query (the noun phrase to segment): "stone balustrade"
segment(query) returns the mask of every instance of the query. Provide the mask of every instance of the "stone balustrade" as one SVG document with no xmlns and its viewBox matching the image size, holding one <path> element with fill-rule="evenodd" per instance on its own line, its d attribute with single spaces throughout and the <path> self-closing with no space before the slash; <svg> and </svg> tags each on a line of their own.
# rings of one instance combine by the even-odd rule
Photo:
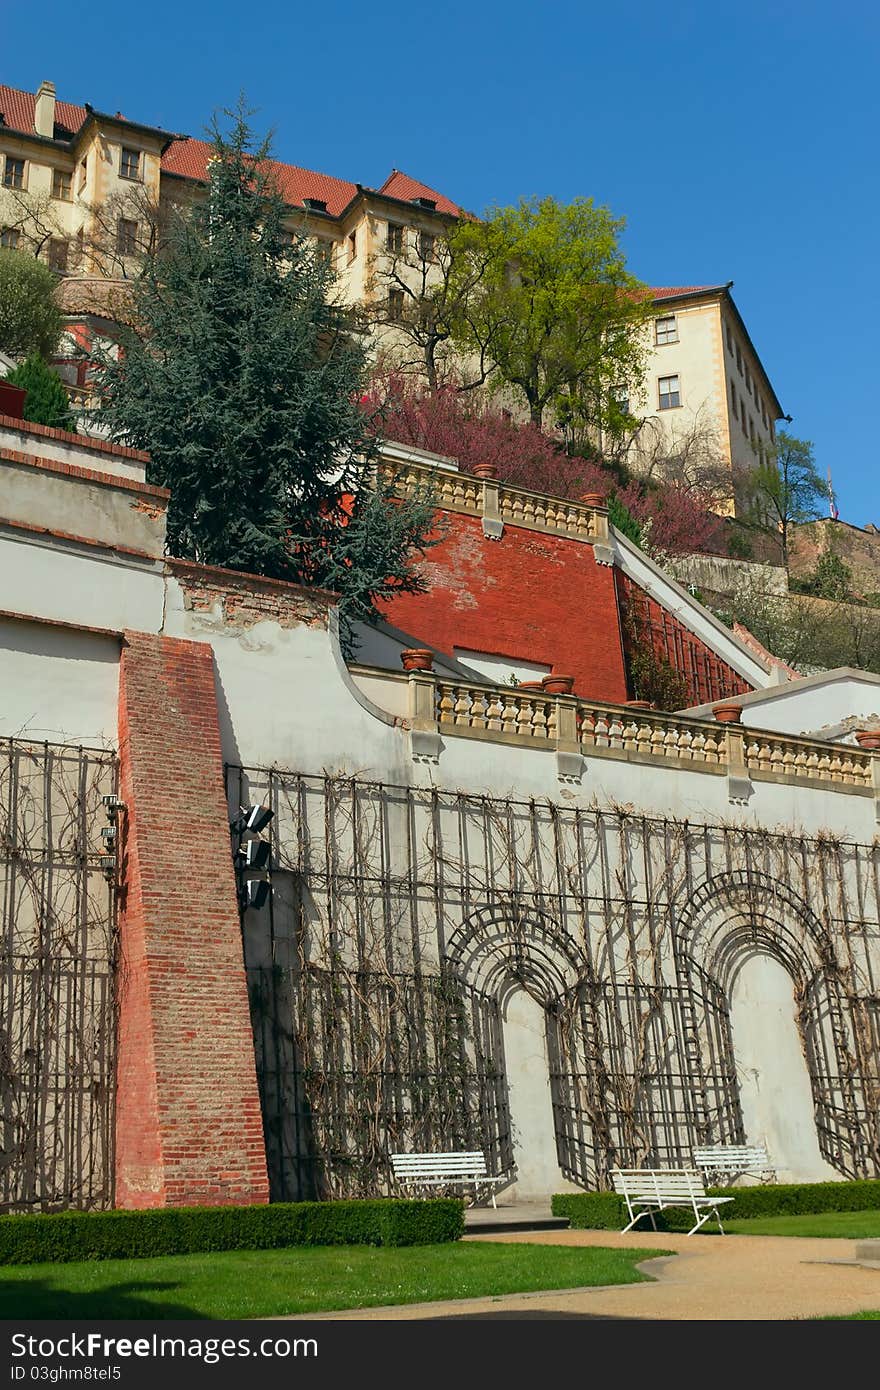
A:
<svg viewBox="0 0 880 1390">
<path fill-rule="evenodd" d="M 481 479 L 465 473 L 441 470 L 411 462 L 380 465 L 383 475 L 401 496 L 430 492 L 442 509 L 481 517 L 485 525 L 503 528 L 504 524 L 579 539 L 589 543 L 609 540 L 607 509 L 572 500 L 557 498 L 490 479 Z"/>
<path fill-rule="evenodd" d="M 583 757 L 613 758 L 728 776 L 746 784 L 752 780 L 796 782 L 816 785 L 827 789 L 880 795 L 880 761 L 872 752 L 848 745 L 828 743 L 709 720 L 694 719 L 654 710 L 587 701 L 572 695 L 551 695 L 539 690 L 456 681 L 430 672 L 393 673 L 353 667 L 353 676 L 362 688 L 417 736 L 421 747 L 438 750 L 442 739 L 450 736 L 482 739 Z"/>
</svg>

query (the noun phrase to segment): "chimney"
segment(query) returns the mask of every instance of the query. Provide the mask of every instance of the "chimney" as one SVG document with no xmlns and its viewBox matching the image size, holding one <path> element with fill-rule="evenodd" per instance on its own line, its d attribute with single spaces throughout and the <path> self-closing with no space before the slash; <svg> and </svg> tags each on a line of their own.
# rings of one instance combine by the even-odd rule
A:
<svg viewBox="0 0 880 1390">
<path fill-rule="evenodd" d="M 36 95 L 34 117 L 34 129 L 37 134 L 51 139 L 54 133 L 56 96 L 54 83 L 44 80 L 41 84 Z"/>
</svg>

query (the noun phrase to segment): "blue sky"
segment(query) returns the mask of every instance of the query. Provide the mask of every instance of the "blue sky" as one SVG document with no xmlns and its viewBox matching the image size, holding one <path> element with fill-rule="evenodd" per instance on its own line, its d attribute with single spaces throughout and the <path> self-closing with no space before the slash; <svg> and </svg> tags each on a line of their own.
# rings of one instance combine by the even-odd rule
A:
<svg viewBox="0 0 880 1390">
<path fill-rule="evenodd" d="M 254 123 L 274 130 L 277 157 L 366 184 L 377 184 L 393 165 L 432 184 L 475 211 L 530 195 L 592 196 L 628 219 L 625 240 L 631 271 L 653 284 L 734 283 L 735 298 L 796 433 L 814 441 L 821 470 L 831 467 L 843 519 L 880 522 L 876 402 L 878 307 L 876 263 L 880 234 L 877 143 L 880 108 L 880 7 L 858 0 L 829 7 L 811 0 L 737 0 L 732 4 L 633 1 L 618 7 L 573 0 L 420 3 L 234 4 L 224 0 L 104 8 L 78 27 L 69 5 L 9 6 L 4 18 L 2 81 L 34 90 L 42 78 L 54 79 L 60 96 L 197 136 L 216 108 L 232 105 L 242 89 L 258 112 Z"/>
</svg>

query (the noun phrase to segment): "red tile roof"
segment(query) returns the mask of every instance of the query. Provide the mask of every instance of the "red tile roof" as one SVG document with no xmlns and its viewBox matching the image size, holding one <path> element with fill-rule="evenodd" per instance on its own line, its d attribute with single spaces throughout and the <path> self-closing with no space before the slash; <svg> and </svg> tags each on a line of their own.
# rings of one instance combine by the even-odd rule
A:
<svg viewBox="0 0 880 1390">
<path fill-rule="evenodd" d="M 330 216 L 338 217 L 357 194 L 358 184 L 278 161 L 272 161 L 272 169 L 281 193 L 287 203 L 294 206 L 303 204 L 304 199 L 311 198 L 325 202 Z M 172 140 L 162 158 L 162 169 L 168 173 L 199 180 L 206 178 L 208 160 L 212 151 L 210 144 L 200 139 L 182 138 Z M 459 208 L 442 194 L 394 169 L 378 191 L 406 202 L 421 197 L 435 200 L 438 211 L 458 215 Z M 35 94 L 0 85 L 0 109 L 7 127 L 31 133 L 34 128 Z M 56 122 L 76 133 L 89 115 L 85 107 L 56 100 Z"/>
<path fill-rule="evenodd" d="M 326 201 L 328 213 L 338 217 L 357 192 L 357 184 L 277 161 L 271 161 L 271 168 L 280 191 L 286 202 L 292 205 L 300 205 L 306 197 Z M 212 147 L 208 142 L 198 139 L 174 140 L 162 157 L 162 171 L 193 179 L 206 179 L 208 161 L 212 153 Z"/>
<path fill-rule="evenodd" d="M 650 292 L 655 301 L 723 290 L 728 287 L 725 285 L 705 285 L 701 286 L 669 287 L 651 288 Z"/>
<path fill-rule="evenodd" d="M 7 126 L 20 131 L 34 132 L 35 94 L 0 85 L 0 111 Z M 87 114 L 86 107 L 56 100 L 56 122 L 76 133 L 86 118 Z"/>
<path fill-rule="evenodd" d="M 440 193 L 417 181 L 397 169 L 393 169 L 388 177 L 377 191 L 388 196 L 405 201 L 412 201 L 417 198 L 423 198 L 433 200 L 438 211 L 457 216 L 460 210 L 458 206 Z"/>
</svg>

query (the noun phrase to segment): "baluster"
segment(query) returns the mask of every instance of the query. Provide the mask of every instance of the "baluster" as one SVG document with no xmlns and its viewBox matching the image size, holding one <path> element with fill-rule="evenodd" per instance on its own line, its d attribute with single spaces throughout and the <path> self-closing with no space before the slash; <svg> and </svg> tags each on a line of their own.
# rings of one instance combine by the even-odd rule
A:
<svg viewBox="0 0 880 1390">
<path fill-rule="evenodd" d="M 456 696 L 454 707 L 455 712 L 454 723 L 458 726 L 469 726 L 471 713 L 471 693 L 465 686 L 458 686 L 455 692 Z"/>
<path fill-rule="evenodd" d="M 483 730 L 487 728 L 487 715 L 490 696 L 480 690 L 471 690 L 471 727 Z"/>
<path fill-rule="evenodd" d="M 557 699 L 553 699 L 548 702 L 546 720 L 546 736 L 549 740 L 553 740 L 557 737 L 559 721 L 559 708 Z"/>
<path fill-rule="evenodd" d="M 446 684 L 439 685 L 440 696 L 438 709 L 439 723 L 453 723 L 454 700 L 452 692 L 453 688 Z"/>
<path fill-rule="evenodd" d="M 532 733 L 532 725 L 533 711 L 530 697 L 516 697 L 518 709 L 517 713 L 516 732 L 523 736 L 530 737 Z"/>
<path fill-rule="evenodd" d="M 505 692 L 503 697 L 504 703 L 504 707 L 502 713 L 502 729 L 505 734 L 515 734 L 517 731 L 517 707 L 512 693 Z"/>
<path fill-rule="evenodd" d="M 546 739 L 548 730 L 547 705 L 547 700 L 535 699 L 533 710 L 534 708 L 532 723 L 532 735 L 537 738 Z"/>
<path fill-rule="evenodd" d="M 490 694 L 487 698 L 486 723 L 489 730 L 501 731 L 503 727 L 502 721 L 503 705 L 503 697 L 500 697 L 497 691 Z"/>
</svg>

